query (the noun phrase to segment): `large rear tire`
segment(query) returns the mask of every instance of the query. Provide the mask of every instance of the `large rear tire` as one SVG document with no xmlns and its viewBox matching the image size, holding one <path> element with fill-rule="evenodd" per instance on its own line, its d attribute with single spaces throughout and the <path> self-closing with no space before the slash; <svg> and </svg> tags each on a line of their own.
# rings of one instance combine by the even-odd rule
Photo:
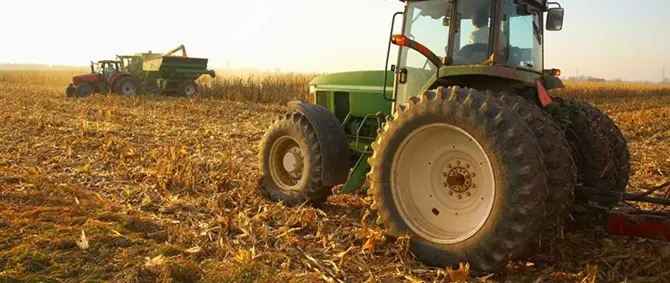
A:
<svg viewBox="0 0 670 283">
<path fill-rule="evenodd" d="M 568 99 L 553 98 L 560 107 L 561 111 L 569 113 L 569 119 L 566 126 L 566 135 L 576 156 L 580 178 L 584 186 L 606 189 L 610 191 L 612 197 L 621 198 L 629 181 L 630 168 L 629 153 L 626 141 L 622 133 L 610 117 L 595 107 L 585 102 Z M 617 201 L 605 201 L 593 200 L 582 190 L 576 190 L 575 203 L 584 203 L 590 200 L 599 202 L 605 205 L 614 205 Z"/>
<path fill-rule="evenodd" d="M 134 78 L 130 76 L 125 76 L 116 80 L 114 84 L 113 91 L 118 94 L 125 96 L 129 96 L 136 95 L 139 90 L 139 82 Z"/>
<path fill-rule="evenodd" d="M 259 153 L 260 167 L 264 174 L 261 181 L 261 194 L 268 199 L 275 201 L 282 201 L 288 205 L 294 205 L 304 203 L 317 204 L 325 202 L 332 193 L 332 186 L 324 186 L 321 180 L 322 174 L 322 155 L 321 148 L 318 142 L 316 133 L 309 121 L 304 115 L 298 112 L 294 112 L 280 117 L 266 132 L 262 140 Z"/>
<path fill-rule="evenodd" d="M 518 113 L 526 122 L 536 137 L 544 155 L 544 162 L 547 169 L 548 177 L 549 196 L 546 208 L 546 214 L 541 234 L 524 255 L 528 256 L 537 251 L 546 243 L 553 242 L 560 234 L 560 230 L 569 214 L 574 198 L 574 192 L 577 185 L 577 166 L 574 161 L 572 151 L 563 131 L 548 113 L 538 106 L 520 96 L 503 94 L 499 99 Z"/>
<path fill-rule="evenodd" d="M 378 223 L 384 225 L 388 235 L 395 238 L 410 233 L 410 249 L 425 265 L 441 267 L 455 266 L 460 262 L 469 262 L 474 270 L 495 272 L 529 246 L 541 228 L 547 196 L 547 175 L 540 147 L 532 132 L 522 118 L 490 94 L 471 89 L 452 87 L 429 91 L 418 97 L 411 97 L 406 105 L 402 105 L 380 131 L 372 145 L 373 154 L 369 161 L 371 168 L 369 175 L 371 186 L 369 192 L 373 199 L 372 209 L 378 213 Z"/>
</svg>

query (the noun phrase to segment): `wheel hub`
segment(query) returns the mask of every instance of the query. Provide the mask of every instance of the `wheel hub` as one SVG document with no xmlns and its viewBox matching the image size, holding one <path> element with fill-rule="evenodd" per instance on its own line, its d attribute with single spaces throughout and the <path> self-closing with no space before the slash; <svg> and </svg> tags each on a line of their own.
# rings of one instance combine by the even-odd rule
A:
<svg viewBox="0 0 670 283">
<path fill-rule="evenodd" d="M 283 190 L 293 190 L 299 185 L 303 177 L 303 169 L 305 165 L 303 150 L 295 139 L 289 136 L 282 136 L 274 142 L 270 150 L 269 156 L 270 174 L 275 183 Z"/>
<path fill-rule="evenodd" d="M 125 95 L 129 95 L 133 93 L 134 89 L 133 85 L 130 83 L 124 83 L 122 86 L 122 93 Z"/>
<path fill-rule="evenodd" d="M 444 181 L 443 186 L 447 188 L 447 196 L 451 199 L 459 200 L 464 200 L 476 194 L 476 174 L 473 169 L 473 167 L 466 161 L 458 159 L 449 162 L 444 166 L 442 175 Z"/>
<path fill-rule="evenodd" d="M 195 86 L 191 85 L 189 85 L 185 87 L 185 92 L 187 96 L 191 96 L 195 94 L 196 90 L 195 91 Z"/>
<path fill-rule="evenodd" d="M 283 164 L 284 168 L 292 177 L 296 178 L 300 178 L 302 174 L 302 170 L 304 165 L 303 161 L 303 157 L 301 149 L 297 147 L 293 147 L 287 151 L 283 158 Z"/>
</svg>

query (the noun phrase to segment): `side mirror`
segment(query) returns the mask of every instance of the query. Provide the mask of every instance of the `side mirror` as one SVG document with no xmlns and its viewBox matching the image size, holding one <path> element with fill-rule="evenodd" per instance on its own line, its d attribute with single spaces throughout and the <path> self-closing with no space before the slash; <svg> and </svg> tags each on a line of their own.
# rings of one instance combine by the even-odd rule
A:
<svg viewBox="0 0 670 283">
<path fill-rule="evenodd" d="M 552 8 L 547 11 L 546 24 L 546 30 L 551 31 L 559 31 L 562 29 L 564 13 L 564 9 L 562 8 Z"/>
</svg>

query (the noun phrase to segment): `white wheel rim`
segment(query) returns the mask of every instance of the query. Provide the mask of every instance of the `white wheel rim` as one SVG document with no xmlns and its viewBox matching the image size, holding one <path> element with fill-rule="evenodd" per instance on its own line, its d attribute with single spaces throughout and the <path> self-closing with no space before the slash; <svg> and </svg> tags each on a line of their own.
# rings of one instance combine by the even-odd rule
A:
<svg viewBox="0 0 670 283">
<path fill-rule="evenodd" d="M 305 168 L 304 163 L 305 163 L 303 151 L 297 141 L 293 138 L 289 136 L 284 136 L 277 139 L 270 149 L 269 159 L 270 175 L 273 180 L 281 189 L 288 190 L 296 189 L 302 179 Z"/>
<path fill-rule="evenodd" d="M 441 244 L 451 244 L 461 242 L 469 238 L 480 230 L 486 222 L 491 212 L 495 195 L 495 180 L 492 165 L 482 146 L 466 131 L 458 127 L 444 123 L 434 123 L 417 128 L 401 142 L 391 164 L 391 191 L 394 202 L 402 219 L 415 234 L 427 240 Z"/>
<path fill-rule="evenodd" d="M 185 88 L 185 92 L 187 96 L 191 96 L 195 94 L 196 90 L 195 86 L 193 85 L 187 85 Z"/>
<path fill-rule="evenodd" d="M 135 91 L 134 85 L 130 82 L 125 82 L 121 87 L 121 91 L 123 95 L 132 95 Z"/>
</svg>

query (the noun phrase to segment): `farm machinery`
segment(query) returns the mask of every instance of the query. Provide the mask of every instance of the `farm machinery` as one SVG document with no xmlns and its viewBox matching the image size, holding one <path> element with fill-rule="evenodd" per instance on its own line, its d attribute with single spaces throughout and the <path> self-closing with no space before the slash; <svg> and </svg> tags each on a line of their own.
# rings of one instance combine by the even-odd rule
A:
<svg viewBox="0 0 670 283">
<path fill-rule="evenodd" d="M 545 68 L 543 55 L 545 31 L 562 30 L 564 10 L 558 3 L 539 0 L 403 0 L 404 10 L 393 15 L 384 70 L 337 73 L 320 76 L 310 81 L 310 100 L 289 102 L 293 112 L 280 116 L 267 130 L 260 144 L 258 165 L 263 172 L 259 190 L 266 198 L 292 205 L 307 203 L 317 205 L 326 201 L 335 186 L 342 186 L 340 193 L 349 193 L 357 189 L 366 190 L 373 202 L 371 208 L 389 237 L 394 238 L 409 234 L 411 252 L 426 265 L 444 267 L 468 261 L 474 270 L 496 272 L 509 261 L 527 257 L 538 251 L 541 244 L 554 240 L 574 204 L 594 203 L 611 209 L 620 200 L 642 200 L 648 196 L 625 194 L 629 178 L 629 152 L 622 132 L 605 113 L 585 102 L 550 96 L 549 90 L 563 88 L 559 69 Z M 670 238 L 667 219 L 648 220 L 654 216 L 610 213 L 610 233 Z M 388 68 L 393 45 L 398 47 L 397 62 Z M 400 34 L 393 34 L 398 15 L 402 20 Z M 643 225 L 651 223 L 654 229 L 639 228 Z"/>
<path fill-rule="evenodd" d="M 159 92 L 173 94 L 180 96 L 191 96 L 197 94 L 197 86 L 195 82 L 201 75 L 209 75 L 215 78 L 215 71 L 207 69 L 208 59 L 188 57 L 184 44 L 164 54 L 148 52 L 149 53 L 137 53 L 133 55 L 117 55 L 117 60 L 103 60 L 96 62 L 91 62 L 91 73 L 75 76 L 66 89 L 67 96 L 86 97 L 96 93 L 104 93 L 111 92 L 124 95 L 134 95 L 140 92 Z M 173 54 L 181 50 L 183 56 L 173 56 Z"/>
</svg>

